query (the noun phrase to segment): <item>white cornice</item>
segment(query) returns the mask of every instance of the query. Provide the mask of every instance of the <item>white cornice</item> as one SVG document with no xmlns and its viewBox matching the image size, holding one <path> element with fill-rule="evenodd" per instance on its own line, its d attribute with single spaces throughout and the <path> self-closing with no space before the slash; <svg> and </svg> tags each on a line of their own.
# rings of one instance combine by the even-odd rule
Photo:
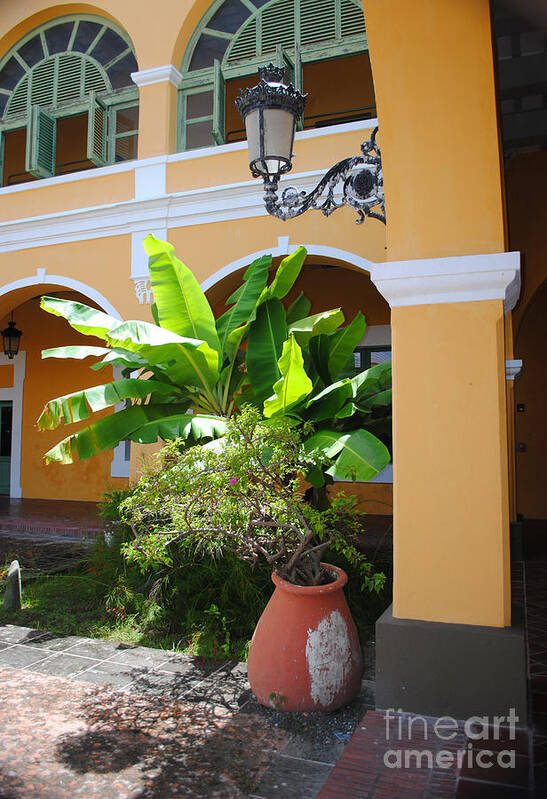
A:
<svg viewBox="0 0 547 799">
<path fill-rule="evenodd" d="M 506 313 L 516 305 L 520 290 L 520 254 L 516 252 L 499 253 L 390 262 L 375 264 L 371 271 L 371 279 L 391 307 L 501 299 L 504 303 Z"/>
<path fill-rule="evenodd" d="M 519 359 L 515 360 L 506 360 L 506 380 L 514 381 L 520 374 L 522 370 L 523 361 Z"/>
<path fill-rule="evenodd" d="M 153 229 L 176 228 L 266 215 L 263 200 L 263 186 L 257 181 L 249 180 L 243 182 L 156 196 L 146 196 L 144 191 L 138 199 L 9 221 L 0 223 L 0 253 L 77 241 L 129 234 Z M 316 171 L 293 175 L 290 181 L 299 191 L 306 191 L 314 186 L 325 170 Z M 159 185 L 160 181 L 154 170 L 154 184 Z"/>
<path fill-rule="evenodd" d="M 171 64 L 156 67 L 131 73 L 131 78 L 136 85 L 140 87 L 169 81 L 178 89 L 182 81 L 182 73 Z"/>
</svg>

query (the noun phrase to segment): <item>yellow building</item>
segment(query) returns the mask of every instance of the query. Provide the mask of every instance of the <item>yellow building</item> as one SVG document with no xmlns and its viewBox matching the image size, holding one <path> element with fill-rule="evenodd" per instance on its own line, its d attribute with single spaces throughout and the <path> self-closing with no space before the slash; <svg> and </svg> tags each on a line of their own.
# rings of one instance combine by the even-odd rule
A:
<svg viewBox="0 0 547 799">
<path fill-rule="evenodd" d="M 300 280 L 313 302 L 312 312 L 341 305 L 348 318 L 362 308 L 369 324 L 362 345 L 365 358 L 393 347 L 395 483 L 390 470 L 360 490 L 367 511 L 394 514 L 395 582 L 393 612 L 379 624 L 379 703 L 437 714 L 501 710 L 511 698 L 523 709 L 522 637 L 511 618 L 509 524 L 520 513 L 533 518 L 547 518 L 540 476 L 546 433 L 540 407 L 546 367 L 538 345 L 545 333 L 544 184 L 547 173 L 545 113 L 535 82 L 546 60 L 534 21 L 485 0 L 158 0 L 151 13 L 126 0 L 110 0 L 103 4 L 3 2 L 0 47 L 0 312 L 5 328 L 11 316 L 22 333 L 20 354 L 0 364 L 0 490 L 14 497 L 96 500 L 109 485 L 125 485 L 138 456 L 125 446 L 72 466 L 44 465 L 42 455 L 61 435 L 38 432 L 35 422 L 46 400 L 105 379 L 77 361 L 40 361 L 41 349 L 81 340 L 64 322 L 42 313 L 37 299 L 44 294 L 77 297 L 123 319 L 149 318 L 151 294 L 142 239 L 148 232 L 171 241 L 219 310 L 255 254 L 269 251 L 278 259 L 302 243 L 311 255 Z M 293 174 L 283 182 L 308 191 L 337 160 L 355 154 L 379 124 L 388 225 L 372 219 L 355 226 L 355 212 L 346 207 L 328 218 L 313 210 L 286 224 L 265 214 L 260 183 L 250 178 L 244 130 L 233 104 L 238 89 L 255 83 L 257 67 L 277 58 L 287 65 L 294 81 L 310 94 L 302 128 L 296 133 Z M 450 663 L 471 635 L 475 641 L 457 679 L 459 700 L 452 706 L 441 689 L 436 699 L 424 699 L 424 663 L 441 686 L 453 680 Z M 501 656 L 514 658 L 514 668 L 473 706 L 466 686 L 483 680 Z M 514 400 L 525 409 L 514 424 Z M 523 377 L 512 387 L 522 357 Z M 441 639 L 445 655 L 434 659 Z M 525 256 L 522 289 L 520 252 Z"/>
</svg>

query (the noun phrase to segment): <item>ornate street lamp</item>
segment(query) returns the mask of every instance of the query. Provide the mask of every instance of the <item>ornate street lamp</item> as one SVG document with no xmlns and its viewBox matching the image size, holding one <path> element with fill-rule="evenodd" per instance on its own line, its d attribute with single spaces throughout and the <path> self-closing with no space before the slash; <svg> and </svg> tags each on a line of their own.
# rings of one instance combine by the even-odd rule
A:
<svg viewBox="0 0 547 799">
<path fill-rule="evenodd" d="M 15 323 L 13 320 L 13 310 L 11 316 L 11 321 L 9 321 L 8 325 L 9 326 L 2 331 L 3 346 L 4 354 L 8 356 L 9 359 L 13 359 L 14 357 L 19 351 L 20 340 L 23 333 L 15 327 Z"/>
<path fill-rule="evenodd" d="M 284 69 L 270 64 L 258 70 L 260 82 L 252 88 L 240 91 L 235 104 L 245 123 L 250 159 L 250 169 L 253 177 L 263 177 L 265 206 L 268 213 L 282 220 L 293 218 L 311 208 L 321 210 L 326 217 L 342 205 L 348 205 L 358 211 L 357 224 L 361 224 L 367 215 L 386 223 L 380 148 L 375 141 L 377 127 L 370 138 L 361 145 L 362 155 L 346 158 L 331 167 L 314 189 L 307 194 L 293 187 L 284 188 L 279 199 L 277 192 L 280 176 L 292 168 L 292 150 L 296 125 L 303 112 L 307 97 L 296 90 L 292 84 L 283 83 Z M 334 190 L 342 183 L 342 197 L 335 199 Z"/>
</svg>

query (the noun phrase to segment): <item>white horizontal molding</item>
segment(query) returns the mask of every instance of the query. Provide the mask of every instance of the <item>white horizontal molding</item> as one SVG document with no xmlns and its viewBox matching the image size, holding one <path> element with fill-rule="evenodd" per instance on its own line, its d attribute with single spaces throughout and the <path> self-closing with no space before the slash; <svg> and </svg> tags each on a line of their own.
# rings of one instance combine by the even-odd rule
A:
<svg viewBox="0 0 547 799">
<path fill-rule="evenodd" d="M 513 360 L 506 360 L 506 380 L 514 381 L 520 374 L 522 370 L 523 361 L 519 359 Z"/>
<path fill-rule="evenodd" d="M 507 313 L 516 305 L 520 290 L 520 252 L 504 252 L 498 253 L 377 263 L 372 267 L 371 279 L 392 308 L 427 304 L 450 303 L 502 299 Z"/>
<path fill-rule="evenodd" d="M 168 64 L 131 73 L 131 78 L 136 85 L 140 87 L 169 81 L 177 88 L 181 87 L 182 75 L 179 70 L 175 68 L 172 64 Z"/>
<path fill-rule="evenodd" d="M 266 215 L 263 199 L 263 188 L 260 182 L 252 180 L 157 196 L 146 196 L 147 192 L 153 193 L 163 179 L 161 164 L 157 164 L 158 169 L 149 174 L 151 188 L 145 189 L 146 178 L 143 178 L 143 198 L 9 221 L 0 223 L 0 253 L 77 241 L 124 235 L 140 232 L 205 224 Z M 286 184 L 293 186 L 299 191 L 308 191 L 313 188 L 326 170 L 315 170 L 311 172 L 296 174 Z"/>
</svg>

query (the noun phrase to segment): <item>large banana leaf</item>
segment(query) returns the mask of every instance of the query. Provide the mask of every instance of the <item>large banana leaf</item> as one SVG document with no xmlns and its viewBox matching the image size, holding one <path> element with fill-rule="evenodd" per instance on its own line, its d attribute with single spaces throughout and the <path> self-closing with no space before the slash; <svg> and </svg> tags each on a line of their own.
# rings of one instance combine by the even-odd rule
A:
<svg viewBox="0 0 547 799">
<path fill-rule="evenodd" d="M 391 360 L 378 364 L 358 374 L 350 380 L 354 389 L 354 396 L 360 399 L 375 393 L 388 387 L 391 385 L 392 373 Z"/>
<path fill-rule="evenodd" d="M 306 405 L 307 411 L 306 417 L 311 421 L 323 421 L 330 418 L 346 418 L 359 411 L 360 407 L 367 409 L 366 400 L 378 395 L 391 381 L 391 362 L 385 362 L 362 372 L 352 378 L 344 378 L 328 385 L 325 389 L 309 400 Z M 385 394 L 384 401 L 378 399 L 376 407 L 389 405 L 390 395 Z M 344 407 L 347 402 L 349 407 Z"/>
<path fill-rule="evenodd" d="M 349 433 L 344 433 L 329 429 L 323 429 L 312 435 L 303 445 L 308 453 L 321 454 L 330 459 L 335 459 L 335 463 L 327 470 L 327 474 L 339 479 L 355 481 L 369 481 L 390 462 L 390 455 L 385 445 L 372 434 L 365 430 L 359 429 Z"/>
<path fill-rule="evenodd" d="M 47 349 L 42 351 L 42 358 L 84 359 L 88 357 L 102 357 L 100 361 L 90 365 L 90 369 L 101 370 L 108 366 L 112 366 L 135 371 L 147 366 L 147 362 L 136 354 L 125 351 L 121 349 L 76 345 L 66 346 Z"/>
<path fill-rule="evenodd" d="M 212 310 L 197 280 L 191 270 L 176 257 L 173 245 L 149 235 L 143 241 L 144 248 L 149 257 L 149 270 L 160 326 L 183 337 L 205 340 L 220 356 L 221 350 Z"/>
<path fill-rule="evenodd" d="M 90 366 L 91 369 L 101 371 L 109 366 L 116 367 L 133 372 L 140 370 L 149 370 L 150 366 L 149 362 L 136 353 L 125 350 L 121 348 L 111 347 L 108 353 L 98 362 Z"/>
<path fill-rule="evenodd" d="M 226 304 L 232 306 L 215 322 L 220 342 L 221 350 L 225 354 L 227 338 L 232 331 L 248 322 L 256 311 L 257 303 L 266 285 L 268 277 L 268 270 L 271 265 L 272 255 L 266 255 L 254 260 L 245 273 L 242 284 L 228 299 Z"/>
<path fill-rule="evenodd" d="M 91 346 L 71 345 L 46 349 L 42 351 L 41 356 L 44 359 L 49 358 L 84 359 L 88 357 L 99 357 L 110 354 L 111 350 L 108 348 Z"/>
<path fill-rule="evenodd" d="M 307 403 L 308 412 L 307 417 L 310 421 L 317 422 L 329 419 L 334 419 L 337 414 L 347 401 L 353 397 L 353 388 L 350 380 L 347 379 L 337 384 L 330 385 Z"/>
<path fill-rule="evenodd" d="M 55 429 L 58 425 L 74 423 L 90 417 L 92 413 L 112 406 L 126 399 L 144 399 L 150 394 L 173 395 L 174 391 L 172 386 L 153 380 L 128 379 L 114 381 L 106 384 L 95 386 L 51 400 L 47 403 L 37 423 L 40 430 Z"/>
<path fill-rule="evenodd" d="M 268 292 L 269 296 L 282 299 L 286 296 L 294 284 L 298 277 L 307 254 L 307 250 L 301 245 L 295 252 L 285 257 L 278 266 L 274 279 L 269 287 Z"/>
<path fill-rule="evenodd" d="M 344 321 L 344 315 L 340 308 L 337 308 L 315 314 L 299 320 L 289 325 L 289 332 L 294 335 L 300 346 L 307 346 L 310 340 L 314 336 L 324 334 L 332 334 Z"/>
<path fill-rule="evenodd" d="M 108 337 L 108 342 L 138 354 L 150 364 L 161 369 L 175 384 L 199 386 L 209 393 L 218 380 L 218 355 L 206 342 L 182 337 L 170 331 L 142 321 L 128 321 L 113 329 Z"/>
<path fill-rule="evenodd" d="M 305 296 L 303 292 L 300 293 L 287 310 L 287 324 L 290 324 L 299 320 L 307 316 L 311 308 L 311 301 Z"/>
<path fill-rule="evenodd" d="M 359 481 L 368 481 L 375 477 L 390 461 L 390 455 L 386 446 L 369 431 L 362 429 L 357 429 L 347 436 L 337 440 L 343 444 L 340 453 L 336 459 L 334 465 L 326 471 L 333 477 L 344 480 Z"/>
<path fill-rule="evenodd" d="M 82 430 L 66 438 L 46 453 L 45 457 L 46 463 L 55 462 L 66 464 L 74 462 L 76 458 L 83 460 L 91 457 L 102 451 L 115 448 L 122 440 L 128 439 L 142 443 L 154 443 L 158 437 L 172 439 L 182 436 L 192 436 L 197 439 L 225 434 L 225 420 L 211 416 L 187 414 L 185 405 L 159 405 L 135 405 L 96 421 Z"/>
<path fill-rule="evenodd" d="M 279 369 L 282 376 L 273 386 L 275 394 L 264 402 L 264 416 L 270 417 L 277 413 L 285 413 L 295 405 L 309 395 L 312 389 L 312 383 L 304 369 L 302 352 L 292 333 L 284 343 L 281 357 L 278 362 Z"/>
<path fill-rule="evenodd" d="M 358 405 L 358 410 L 367 410 L 377 408 L 381 408 L 390 407 L 392 404 L 392 389 L 387 389 L 359 400 Z"/>
<path fill-rule="evenodd" d="M 329 385 L 331 381 L 331 376 L 328 368 L 329 352 L 329 337 L 324 334 L 313 336 L 310 340 L 308 349 L 313 368 L 325 387 Z"/>
<path fill-rule="evenodd" d="M 249 380 L 256 398 L 260 403 L 270 396 L 273 384 L 277 381 L 280 375 L 278 363 L 287 334 L 287 328 L 284 308 L 280 300 L 273 298 L 258 307 L 256 320 L 250 325 L 248 336 L 246 361 Z"/>
<path fill-rule="evenodd" d="M 350 323 L 331 335 L 329 341 L 328 370 L 332 380 L 336 378 L 352 356 L 353 352 L 360 342 L 364 335 L 366 328 L 365 316 L 359 311 Z"/>
<path fill-rule="evenodd" d="M 41 308 L 54 315 L 65 318 L 74 329 L 86 335 L 92 335 L 107 340 L 108 333 L 114 328 L 120 325 L 120 320 L 110 316 L 101 311 L 81 303 L 60 298 L 43 296 L 40 303 Z"/>
</svg>

